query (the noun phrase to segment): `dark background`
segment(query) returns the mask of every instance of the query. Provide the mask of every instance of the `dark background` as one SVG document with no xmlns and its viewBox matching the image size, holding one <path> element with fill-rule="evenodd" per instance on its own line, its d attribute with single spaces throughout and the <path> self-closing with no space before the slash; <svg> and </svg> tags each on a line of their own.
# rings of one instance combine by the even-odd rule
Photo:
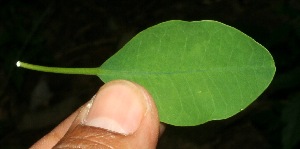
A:
<svg viewBox="0 0 300 149">
<path fill-rule="evenodd" d="M 244 32 L 266 47 L 272 54 L 276 62 L 277 70 L 274 80 L 268 89 L 250 106 L 242 112 L 235 116 L 226 120 L 210 122 L 196 127 L 178 127 L 168 126 L 165 133 L 160 140 L 158 148 L 185 149 L 233 149 L 237 148 L 250 149 L 279 149 L 283 148 L 287 149 L 298 148 L 300 137 L 300 98 L 299 85 L 300 67 L 299 63 L 300 47 L 300 2 L 296 0 L 275 0 L 271 1 L 255 0 L 192 0 L 188 1 L 170 0 L 128 0 L 124 1 L 106 0 L 74 0 L 70 1 L 52 0 L 9 0 L 0 2 L 0 147 L 4 149 L 13 148 L 27 148 L 50 130 L 69 114 L 92 97 L 103 83 L 95 76 L 64 75 L 44 73 L 15 68 L 15 62 L 19 60 L 42 65 L 66 67 L 98 67 L 136 34 L 140 31 L 155 24 L 172 19 L 191 20 L 202 20 L 207 19 L 220 21 Z"/>
</svg>

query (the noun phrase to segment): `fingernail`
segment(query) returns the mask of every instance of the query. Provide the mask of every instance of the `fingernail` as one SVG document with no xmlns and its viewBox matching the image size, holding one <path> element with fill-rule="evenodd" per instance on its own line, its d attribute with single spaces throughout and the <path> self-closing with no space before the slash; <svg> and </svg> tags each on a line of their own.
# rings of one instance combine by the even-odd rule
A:
<svg viewBox="0 0 300 149">
<path fill-rule="evenodd" d="M 85 125 L 103 128 L 114 132 L 126 135 L 133 133 L 137 130 L 147 110 L 148 104 L 147 97 L 144 93 L 142 88 L 131 82 L 122 80 L 117 81 L 113 81 L 104 85 L 99 91 L 94 99 L 93 103 L 88 113 L 85 121 Z"/>
</svg>

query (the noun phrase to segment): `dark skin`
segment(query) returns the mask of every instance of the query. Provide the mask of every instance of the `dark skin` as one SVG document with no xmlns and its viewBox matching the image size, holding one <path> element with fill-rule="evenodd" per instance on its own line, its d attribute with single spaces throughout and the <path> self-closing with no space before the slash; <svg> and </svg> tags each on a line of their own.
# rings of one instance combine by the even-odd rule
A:
<svg viewBox="0 0 300 149">
<path fill-rule="evenodd" d="M 61 123 L 49 133 L 34 144 L 31 148 L 45 149 L 52 148 L 101 148 L 116 149 L 135 148 L 152 149 L 156 148 L 157 142 L 160 135 L 164 131 L 164 126 L 159 121 L 157 109 L 151 95 L 141 86 L 135 83 L 123 80 L 116 80 L 108 83 L 101 87 L 95 96 L 87 103 L 81 107 Z"/>
</svg>

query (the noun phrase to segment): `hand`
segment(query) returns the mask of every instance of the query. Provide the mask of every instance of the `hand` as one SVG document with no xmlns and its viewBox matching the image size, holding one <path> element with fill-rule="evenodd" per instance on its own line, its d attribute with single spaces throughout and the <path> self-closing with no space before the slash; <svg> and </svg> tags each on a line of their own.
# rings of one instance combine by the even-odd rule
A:
<svg viewBox="0 0 300 149">
<path fill-rule="evenodd" d="M 159 136 L 165 127 L 159 123 L 158 113 L 154 102 L 151 96 L 144 88 L 137 84 L 123 80 L 117 80 L 105 84 L 92 99 L 76 111 L 53 130 L 33 145 L 31 148 L 45 149 L 54 147 L 55 148 L 115 148 L 113 149 L 121 148 L 123 149 L 128 148 L 132 148 L 155 149 Z"/>
</svg>

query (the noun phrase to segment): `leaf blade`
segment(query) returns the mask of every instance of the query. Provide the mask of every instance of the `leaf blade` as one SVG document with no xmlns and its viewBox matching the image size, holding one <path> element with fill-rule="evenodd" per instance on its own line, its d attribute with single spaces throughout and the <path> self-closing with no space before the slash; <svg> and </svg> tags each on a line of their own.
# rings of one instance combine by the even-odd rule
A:
<svg viewBox="0 0 300 149">
<path fill-rule="evenodd" d="M 252 102 L 264 91 L 271 81 L 275 73 L 275 65 L 272 56 L 265 48 L 243 33 L 233 28 L 218 22 L 212 21 L 202 21 L 188 22 L 175 20 L 162 23 L 147 29 L 137 35 L 118 52 L 99 67 L 100 69 L 109 72 L 97 75 L 105 82 L 117 79 L 124 79 L 136 82 L 145 87 L 152 95 L 157 105 L 161 121 L 169 124 L 181 126 L 189 126 L 201 124 L 211 120 L 227 118 L 239 112 Z"/>
</svg>

